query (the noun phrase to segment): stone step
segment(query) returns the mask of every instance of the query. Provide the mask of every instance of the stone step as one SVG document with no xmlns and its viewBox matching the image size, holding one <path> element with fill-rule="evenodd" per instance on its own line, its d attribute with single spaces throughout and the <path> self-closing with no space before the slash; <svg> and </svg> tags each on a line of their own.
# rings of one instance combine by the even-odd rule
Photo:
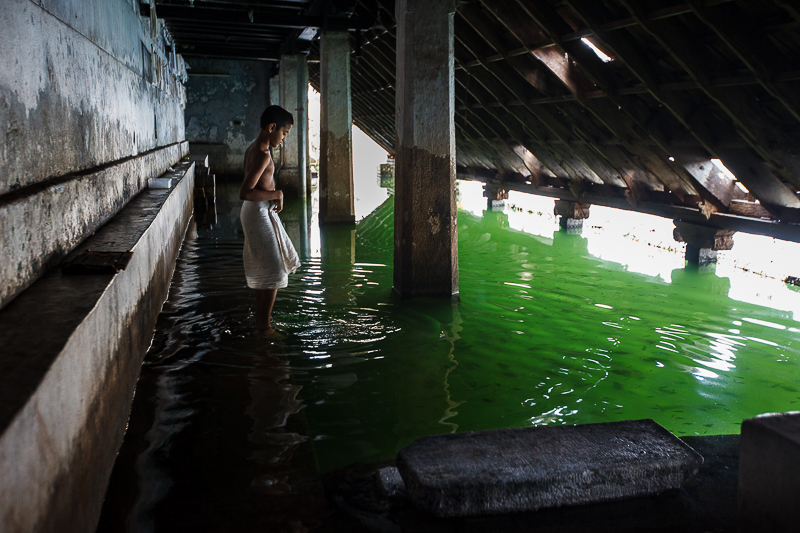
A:
<svg viewBox="0 0 800 533">
<path fill-rule="evenodd" d="M 440 517 L 470 516 L 531 511 L 543 508 L 585 504 L 644 496 L 679 487 L 696 473 L 704 459 L 690 447 L 654 421 L 643 420 L 564 426 L 508 429 L 422 437 L 398 453 L 397 466 L 409 496 L 416 504 Z"/>
</svg>

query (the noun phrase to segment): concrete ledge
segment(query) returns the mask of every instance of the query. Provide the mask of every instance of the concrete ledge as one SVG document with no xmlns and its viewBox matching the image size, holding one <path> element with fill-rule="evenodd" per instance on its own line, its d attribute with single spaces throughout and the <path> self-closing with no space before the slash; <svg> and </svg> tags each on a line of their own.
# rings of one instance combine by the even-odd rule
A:
<svg viewBox="0 0 800 533">
<path fill-rule="evenodd" d="M 154 323 L 168 292 L 174 265 L 192 212 L 193 166 L 184 163 L 172 189 L 148 189 L 136 197 L 118 215 L 74 251 L 75 255 L 88 248 L 99 251 L 134 251 L 127 269 L 116 274 L 66 276 L 55 268 L 0 311 L 0 469 L 0 531 L 7 533 L 42 531 L 94 531 L 114 459 L 123 438 L 131 402 L 143 358 L 151 340 Z"/>
<path fill-rule="evenodd" d="M 398 453 L 397 466 L 410 498 L 423 508 L 440 517 L 471 516 L 530 511 L 543 508 L 604 502 L 660 493 L 669 489 L 678 488 L 696 473 L 703 462 L 703 457 L 651 419 L 571 426 L 524 428 L 453 434 L 421 438 Z"/>
<path fill-rule="evenodd" d="M 782 414 L 767 414 L 743 421 L 741 433 L 738 497 L 738 510 L 740 531 L 796 532 L 800 526 L 798 515 L 798 503 L 800 499 L 800 411 Z"/>
<path fill-rule="evenodd" d="M 188 153 L 188 142 L 174 144 L 94 170 L 72 175 L 43 186 L 8 194 L 0 198 L 0 278 L 5 282 L 0 288 L 0 309 L 63 258 L 72 249 L 114 215 L 148 184 L 148 179 L 157 177 Z"/>
</svg>

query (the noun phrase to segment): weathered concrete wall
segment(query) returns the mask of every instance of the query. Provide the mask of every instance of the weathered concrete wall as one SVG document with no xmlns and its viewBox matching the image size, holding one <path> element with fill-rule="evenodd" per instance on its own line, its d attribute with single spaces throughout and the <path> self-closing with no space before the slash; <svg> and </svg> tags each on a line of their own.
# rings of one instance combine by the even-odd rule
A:
<svg viewBox="0 0 800 533">
<path fill-rule="evenodd" d="M 182 82 L 183 60 L 168 49 L 169 36 L 161 22 L 151 28 L 151 19 L 139 17 L 138 3 L 130 0 L 4 0 L 0 20 L 0 202 L 0 307 L 5 305 L 112 216 L 145 186 L 148 178 L 159 175 L 186 152 L 182 108 L 185 98 Z"/>
<path fill-rule="evenodd" d="M 183 140 L 184 134 L 180 87 L 172 75 L 169 94 L 143 77 L 148 60 L 158 67 L 162 61 L 145 57 L 143 49 L 149 50 L 152 42 L 144 26 L 149 27 L 149 19 L 142 19 L 127 0 L 42 0 L 41 5 L 29 0 L 5 0 L 0 19 L 0 126 L 5 138 L 0 145 L 0 194 L 72 172 L 89 168 Z"/>
<path fill-rule="evenodd" d="M 245 150 L 258 134 L 260 129 L 259 119 L 266 107 L 270 105 L 270 88 L 269 79 L 274 63 L 259 61 L 241 61 L 192 58 L 189 62 L 189 77 L 186 87 L 187 102 L 185 111 L 186 137 L 191 144 L 218 145 L 216 149 L 209 151 L 210 158 L 209 165 L 212 173 L 218 176 L 241 179 L 243 175 L 243 158 Z"/>
<path fill-rule="evenodd" d="M 172 190 L 150 189 L 135 198 L 122 212 L 76 250 L 121 251 L 133 249 L 133 258 L 125 270 L 116 274 L 64 275 L 56 268 L 0 311 L 0 455 L 0 530 L 5 533 L 40 532 L 94 532 L 113 463 L 123 438 L 134 390 L 158 313 L 167 295 L 174 266 L 192 211 L 193 167 L 186 167 L 186 174 Z"/>
</svg>

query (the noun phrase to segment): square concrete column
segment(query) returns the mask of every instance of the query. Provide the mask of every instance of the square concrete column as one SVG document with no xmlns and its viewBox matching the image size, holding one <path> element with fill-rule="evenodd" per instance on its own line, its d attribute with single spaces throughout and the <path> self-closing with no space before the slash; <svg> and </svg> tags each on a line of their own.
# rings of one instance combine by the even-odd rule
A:
<svg viewBox="0 0 800 533">
<path fill-rule="evenodd" d="M 396 156 L 394 235 L 394 289 L 403 296 L 450 296 L 458 293 L 458 268 L 455 187 L 454 67 L 453 42 L 455 5 L 454 1 L 398 0 L 396 4 L 397 36 L 396 76 Z"/>
<path fill-rule="evenodd" d="M 321 58 L 320 79 L 321 96 L 320 101 L 320 157 L 319 196 L 320 208 L 319 219 L 321 224 L 355 222 L 352 149 L 352 121 L 350 67 L 350 38 L 348 32 L 325 31 L 321 37 L 320 54 Z"/>
<path fill-rule="evenodd" d="M 282 55 L 280 65 L 280 105 L 294 115 L 294 125 L 282 147 L 281 153 L 283 165 L 278 176 L 278 187 L 282 189 L 285 195 L 292 197 L 306 197 L 308 193 L 308 151 L 309 147 L 308 138 L 308 103 L 307 99 L 308 81 L 308 69 L 306 55 Z"/>
<path fill-rule="evenodd" d="M 711 263 L 717 261 L 717 250 L 731 250 L 733 245 L 733 231 L 676 220 L 674 222 L 676 227 L 673 232 L 674 239 L 678 242 L 685 242 L 687 246 L 685 257 L 688 262 L 694 264 Z"/>
</svg>

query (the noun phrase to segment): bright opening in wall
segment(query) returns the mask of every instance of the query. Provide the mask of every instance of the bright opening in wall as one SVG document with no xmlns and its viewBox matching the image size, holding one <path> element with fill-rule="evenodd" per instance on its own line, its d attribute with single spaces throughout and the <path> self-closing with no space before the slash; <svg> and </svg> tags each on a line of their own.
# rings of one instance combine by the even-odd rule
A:
<svg viewBox="0 0 800 533">
<path fill-rule="evenodd" d="M 609 62 L 613 59 L 609 56 L 599 48 L 586 38 L 582 38 L 581 41 L 587 46 L 592 49 L 599 58 L 604 62 Z"/>
</svg>

